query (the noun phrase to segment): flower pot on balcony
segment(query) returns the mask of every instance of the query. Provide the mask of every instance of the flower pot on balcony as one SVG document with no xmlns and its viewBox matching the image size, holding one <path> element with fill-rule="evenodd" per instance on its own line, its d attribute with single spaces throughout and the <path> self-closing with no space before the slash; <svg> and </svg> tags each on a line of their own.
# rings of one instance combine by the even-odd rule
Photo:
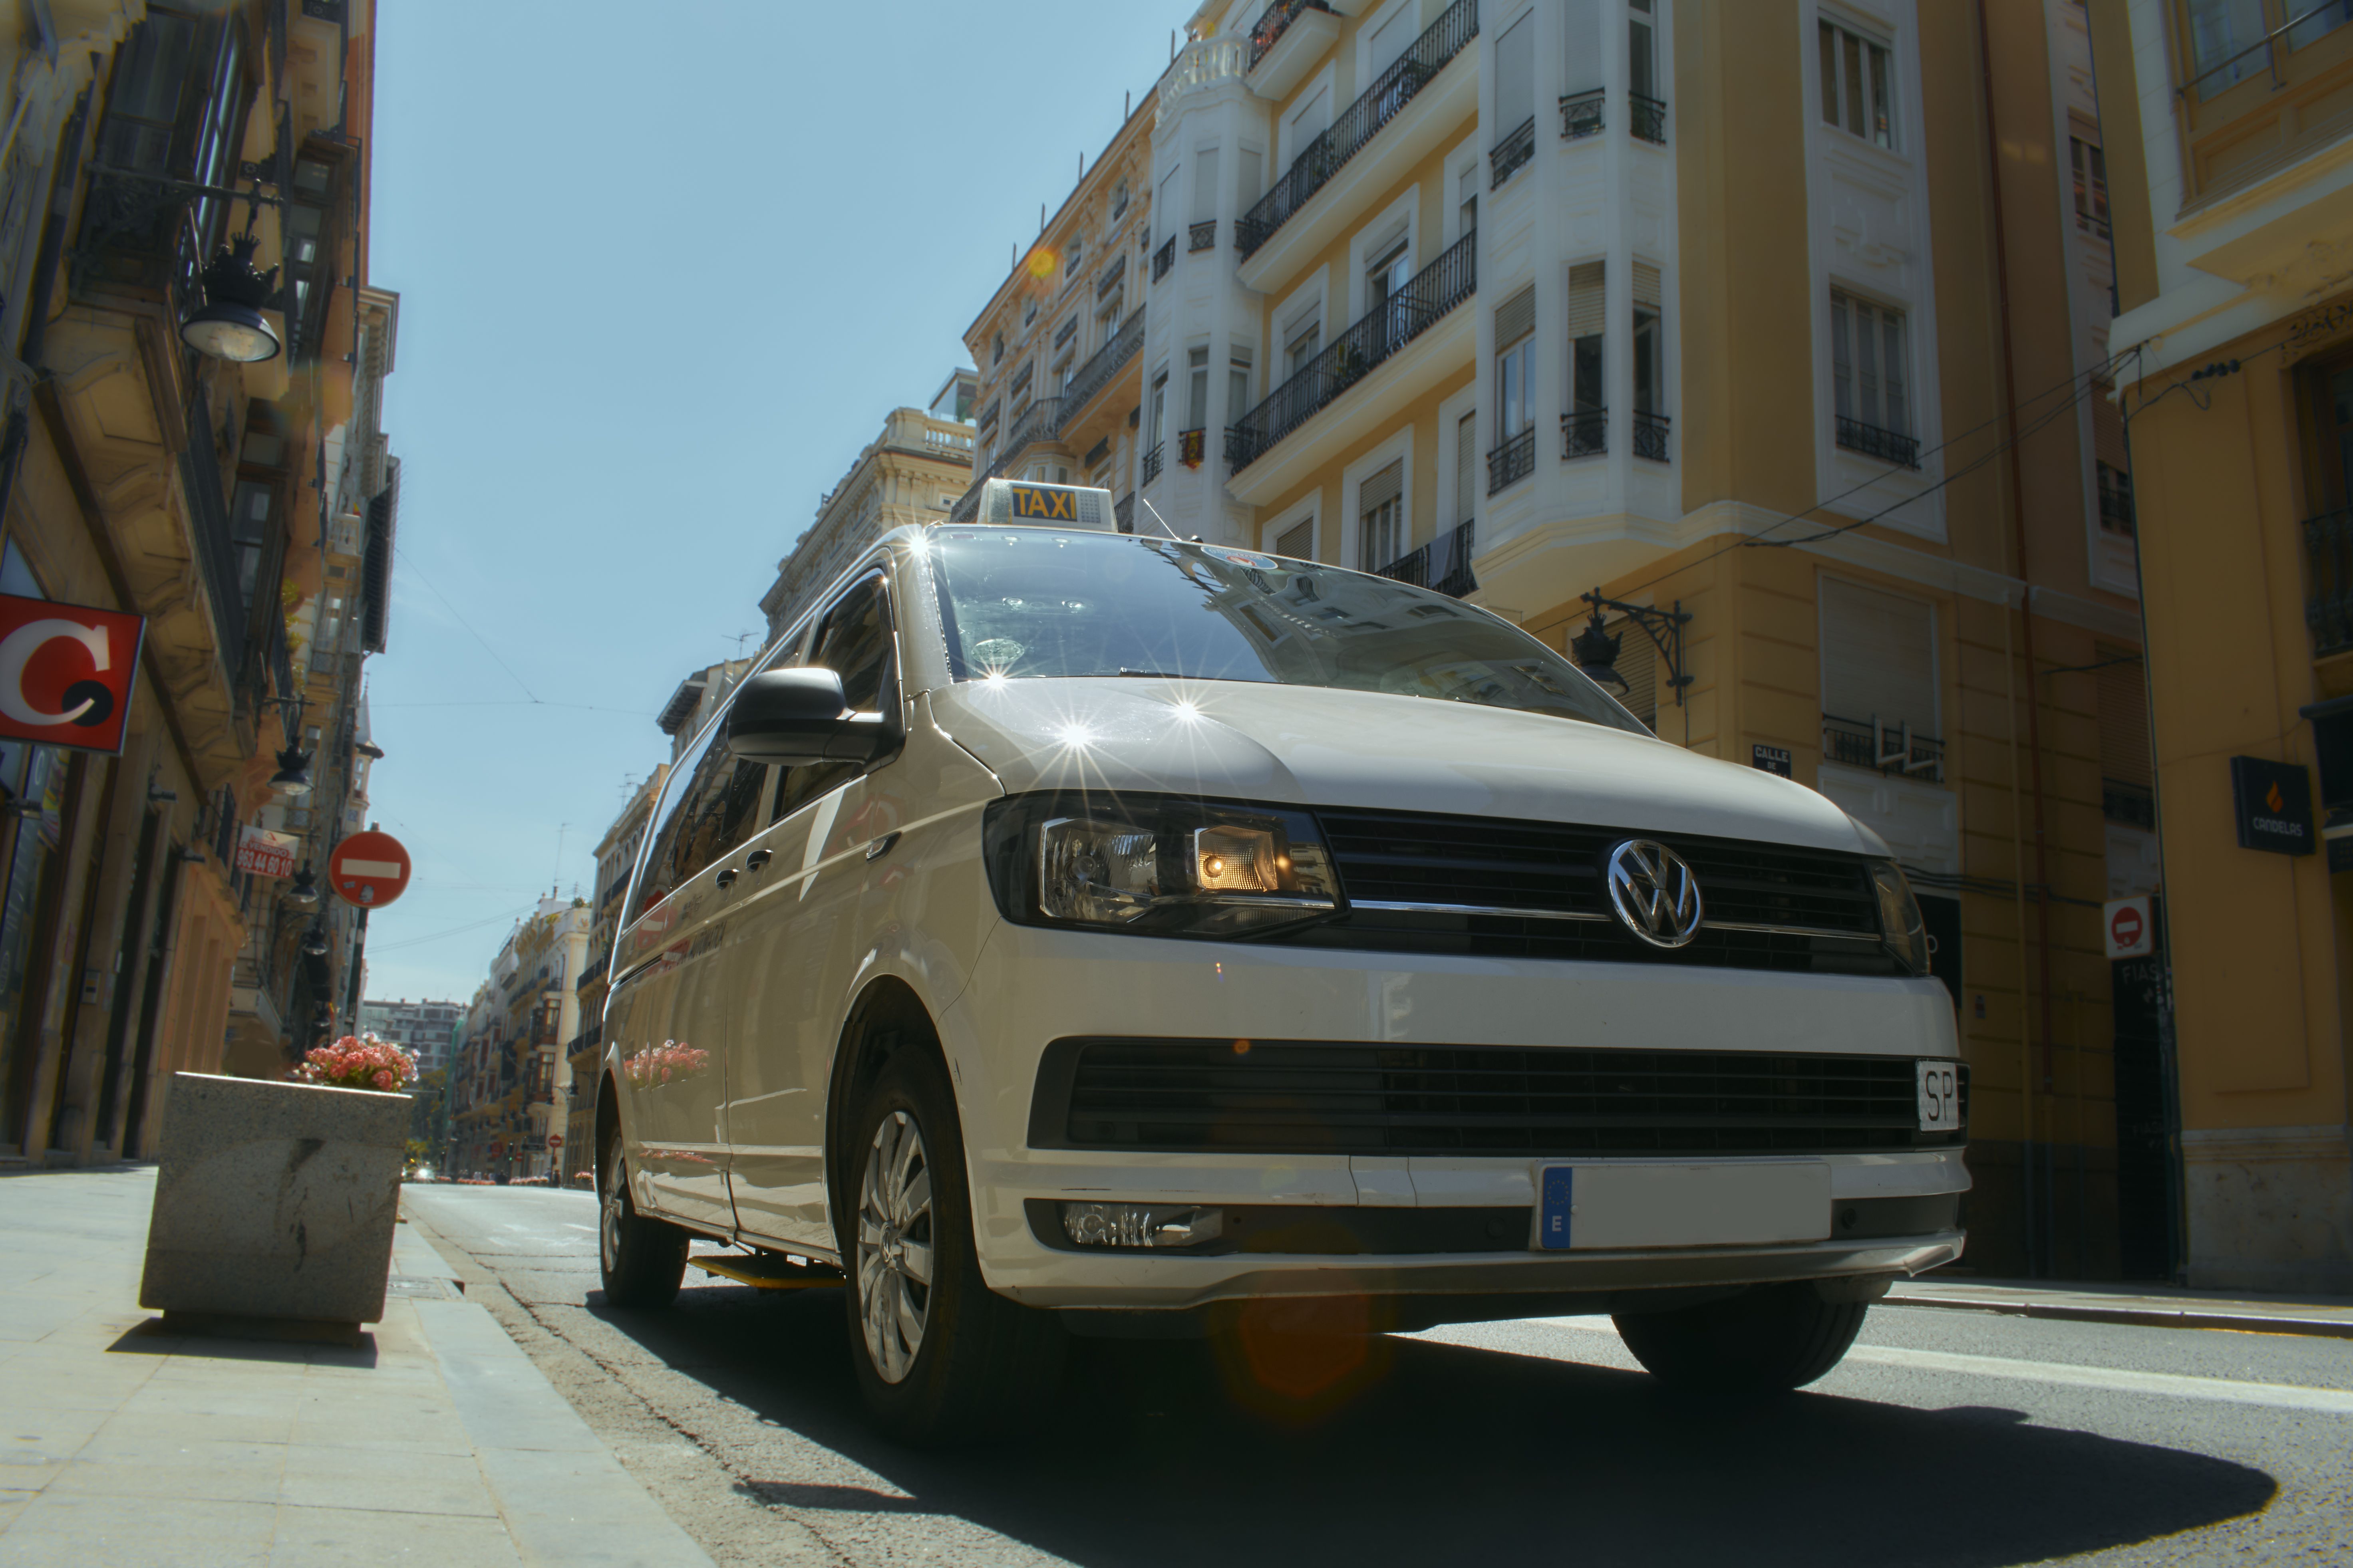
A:
<svg viewBox="0 0 2353 1568">
<path fill-rule="evenodd" d="M 164 1113 L 159 1173 L 139 1300 L 143 1308 L 198 1318 L 306 1320 L 350 1325 L 382 1320 L 413 1097 L 398 1093 L 180 1073 L 174 1074 Z"/>
</svg>

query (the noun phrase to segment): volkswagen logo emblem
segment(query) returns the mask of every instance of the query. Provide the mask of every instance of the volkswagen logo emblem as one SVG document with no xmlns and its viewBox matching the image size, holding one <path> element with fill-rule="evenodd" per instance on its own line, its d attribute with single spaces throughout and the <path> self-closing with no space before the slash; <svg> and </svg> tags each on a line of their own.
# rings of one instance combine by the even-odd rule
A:
<svg viewBox="0 0 2353 1568">
<path fill-rule="evenodd" d="M 1697 880 L 1688 865 L 1676 853 L 1654 840 L 1630 839 L 1620 843 L 1609 852 L 1604 868 L 1609 902 L 1620 921 L 1639 939 L 1660 949 L 1676 949 L 1690 943 L 1699 931 L 1704 912 Z"/>
</svg>

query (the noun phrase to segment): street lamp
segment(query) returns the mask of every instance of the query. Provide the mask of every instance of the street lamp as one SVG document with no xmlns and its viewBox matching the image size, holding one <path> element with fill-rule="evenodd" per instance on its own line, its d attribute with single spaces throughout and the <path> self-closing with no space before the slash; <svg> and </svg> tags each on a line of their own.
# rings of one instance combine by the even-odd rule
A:
<svg viewBox="0 0 2353 1568">
<path fill-rule="evenodd" d="M 311 755 L 290 744 L 276 754 L 280 769 L 269 780 L 269 787 L 277 794 L 287 798 L 296 798 L 308 794 L 311 786 L 308 772 Z"/>
<path fill-rule="evenodd" d="M 1630 694 L 1630 687 L 1614 667 L 1623 638 L 1605 632 L 1600 614 L 1597 608 L 1588 626 L 1579 632 L 1571 642 L 1570 655 L 1584 674 L 1615 697 L 1622 698 Z"/>
<path fill-rule="evenodd" d="M 187 346 L 215 357 L 237 363 L 267 362 L 280 353 L 282 345 L 260 308 L 274 293 L 277 266 L 263 273 L 254 267 L 252 258 L 259 241 L 250 228 L 215 254 L 201 273 L 206 303 L 182 324 L 180 333 Z"/>
<path fill-rule="evenodd" d="M 297 871 L 285 900 L 294 907 L 305 909 L 312 908 L 317 904 L 319 896 L 314 875 L 306 864 Z"/>
<path fill-rule="evenodd" d="M 1603 627 L 1603 611 L 1615 611 L 1643 631 L 1667 665 L 1669 685 L 1678 707 L 1683 703 L 1683 690 L 1694 680 L 1683 668 L 1683 627 L 1694 618 L 1676 603 L 1671 611 L 1608 598 L 1596 590 L 1581 596 L 1592 607 L 1589 624 L 1571 640 L 1570 653 L 1585 675 L 1620 699 L 1630 694 L 1630 687 L 1615 668 L 1623 637 L 1608 634 Z"/>
</svg>

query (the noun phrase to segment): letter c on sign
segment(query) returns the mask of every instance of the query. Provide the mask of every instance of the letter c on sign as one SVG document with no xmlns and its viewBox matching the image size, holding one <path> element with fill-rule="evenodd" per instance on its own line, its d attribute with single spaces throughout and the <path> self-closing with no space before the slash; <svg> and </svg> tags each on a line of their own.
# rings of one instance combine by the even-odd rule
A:
<svg viewBox="0 0 2353 1568">
<path fill-rule="evenodd" d="M 110 667 L 109 645 L 105 630 L 62 619 L 53 618 L 26 623 L 0 641 L 0 711 L 17 723 L 32 726 L 52 726 L 77 722 L 105 697 L 103 692 L 85 697 L 79 705 L 61 712 L 45 713 L 33 706 L 23 688 L 26 666 L 43 646 L 60 637 L 79 641 L 90 651 L 95 669 L 105 672 Z M 85 689 L 92 683 L 77 683 L 77 689 Z"/>
</svg>

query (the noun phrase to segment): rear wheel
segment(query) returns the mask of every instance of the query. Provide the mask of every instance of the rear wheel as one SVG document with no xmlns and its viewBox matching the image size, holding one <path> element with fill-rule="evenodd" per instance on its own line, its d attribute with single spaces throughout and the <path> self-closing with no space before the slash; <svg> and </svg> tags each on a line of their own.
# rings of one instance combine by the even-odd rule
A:
<svg viewBox="0 0 2353 1568">
<path fill-rule="evenodd" d="M 1059 1382 L 1064 1338 L 1057 1320 L 993 1294 L 982 1279 L 974 1240 L 960 1129 L 944 1070 L 929 1050 L 902 1037 L 879 1072 L 851 1125 L 844 1173 L 850 1196 L 841 1245 L 849 1281 L 845 1295 L 856 1374 L 869 1412 L 886 1435 L 912 1443 L 943 1444 L 1018 1425 L 1042 1405 Z"/>
<path fill-rule="evenodd" d="M 657 1308 L 670 1305 L 680 1289 L 691 1237 L 681 1228 L 638 1214 L 628 1192 L 622 1135 L 617 1122 L 608 1134 L 599 1166 L 599 1247 L 602 1284 L 607 1305 L 624 1308 Z"/>
<path fill-rule="evenodd" d="M 1764 1286 L 1730 1298 L 1666 1312 L 1617 1315 L 1613 1320 L 1627 1348 L 1647 1370 L 1671 1386 L 1694 1393 L 1753 1395 L 1789 1391 L 1823 1377 L 1851 1348 L 1868 1310 L 1867 1300 L 1829 1301 L 1808 1281 Z"/>
</svg>

